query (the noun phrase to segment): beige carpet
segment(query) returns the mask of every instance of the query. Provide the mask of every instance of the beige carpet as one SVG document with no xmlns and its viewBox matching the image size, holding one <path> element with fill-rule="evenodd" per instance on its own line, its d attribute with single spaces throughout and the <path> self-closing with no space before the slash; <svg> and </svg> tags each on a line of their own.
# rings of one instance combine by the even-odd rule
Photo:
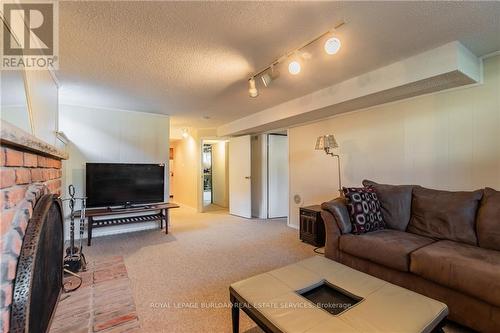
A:
<svg viewBox="0 0 500 333">
<path fill-rule="evenodd" d="M 298 231 L 287 227 L 284 219 L 264 221 L 260 220 L 249 220 L 229 215 L 224 211 L 216 211 L 199 214 L 187 209 L 182 208 L 171 211 L 171 233 L 166 235 L 158 229 L 112 236 L 95 238 L 91 247 L 85 247 L 88 260 L 120 255 L 124 257 L 132 288 L 140 322 L 143 332 L 231 332 L 231 318 L 228 303 L 228 286 L 233 282 L 292 263 L 313 255 L 313 247 L 298 240 Z M 263 333 L 241 310 L 240 332 L 253 333 Z M 455 325 L 447 325 L 444 331 L 454 333 L 471 332 Z"/>
<path fill-rule="evenodd" d="M 171 211 L 171 233 L 166 235 L 158 230 L 152 230 L 112 236 L 94 238 L 91 246 L 84 249 L 88 258 L 96 258 L 120 255 L 124 257 L 133 292 L 141 326 L 144 332 L 230 332 L 231 326 L 230 309 L 226 307 L 229 298 L 228 288 L 231 283 L 302 259 L 314 255 L 312 246 L 303 243 L 298 240 L 298 230 L 287 227 L 284 219 L 264 221 L 260 220 L 249 220 L 232 216 L 223 211 L 218 211 L 202 214 L 197 214 L 187 209 L 182 208 Z M 242 312 L 240 325 L 241 331 L 260 332 L 252 321 Z"/>
</svg>

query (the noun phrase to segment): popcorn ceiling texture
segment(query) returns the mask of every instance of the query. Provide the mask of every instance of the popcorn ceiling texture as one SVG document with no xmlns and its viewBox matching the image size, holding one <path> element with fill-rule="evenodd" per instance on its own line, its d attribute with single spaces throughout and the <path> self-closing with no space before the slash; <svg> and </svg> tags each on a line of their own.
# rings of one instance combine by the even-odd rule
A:
<svg viewBox="0 0 500 333">
<path fill-rule="evenodd" d="M 345 80 L 455 40 L 459 40 L 476 55 L 480 56 L 500 49 L 499 24 L 500 2 L 494 2 L 324 2 L 312 4 L 308 2 L 104 2 L 60 2 L 60 59 L 61 69 L 57 74 L 62 83 L 61 102 L 65 103 L 171 114 L 174 126 L 214 127 Z M 247 80 L 250 75 L 281 55 L 329 29 L 343 19 L 348 23 L 337 31 L 344 45 L 336 56 L 327 56 L 323 51 L 321 42 L 306 49 L 313 57 L 304 64 L 299 76 L 288 75 L 286 68 L 277 68 L 282 76 L 265 90 L 258 79 L 259 97 L 254 99 L 248 97 Z M 209 120 L 202 119 L 203 115 L 211 116 Z"/>
</svg>

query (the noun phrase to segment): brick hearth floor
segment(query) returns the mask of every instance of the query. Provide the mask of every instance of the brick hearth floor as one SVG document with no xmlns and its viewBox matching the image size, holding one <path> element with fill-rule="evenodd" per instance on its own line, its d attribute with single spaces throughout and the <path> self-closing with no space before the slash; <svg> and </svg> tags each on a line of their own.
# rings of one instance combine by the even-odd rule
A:
<svg viewBox="0 0 500 333">
<path fill-rule="evenodd" d="M 81 273 L 83 281 L 82 286 L 74 292 L 62 293 L 50 330 L 51 333 L 66 333 L 70 332 L 79 333 L 109 333 L 140 332 L 140 326 L 126 268 L 122 257 L 112 257 L 92 261 L 88 263 L 86 272 Z"/>
</svg>

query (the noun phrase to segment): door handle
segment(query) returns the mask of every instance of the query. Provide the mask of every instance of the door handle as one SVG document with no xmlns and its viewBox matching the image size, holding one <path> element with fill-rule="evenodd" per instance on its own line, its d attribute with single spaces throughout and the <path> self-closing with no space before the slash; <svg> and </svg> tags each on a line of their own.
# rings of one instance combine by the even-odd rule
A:
<svg viewBox="0 0 500 333">
<path fill-rule="evenodd" d="M 245 176 L 245 179 L 251 179 L 251 177 L 249 176 Z"/>
</svg>

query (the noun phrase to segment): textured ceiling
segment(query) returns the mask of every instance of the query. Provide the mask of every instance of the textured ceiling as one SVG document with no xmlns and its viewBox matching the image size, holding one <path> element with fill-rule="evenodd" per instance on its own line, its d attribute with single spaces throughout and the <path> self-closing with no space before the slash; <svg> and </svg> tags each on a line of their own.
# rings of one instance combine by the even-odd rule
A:
<svg viewBox="0 0 500 333">
<path fill-rule="evenodd" d="M 60 69 L 57 74 L 62 84 L 61 97 L 62 102 L 168 114 L 172 115 L 172 123 L 179 126 L 214 127 L 311 92 L 457 39 L 478 56 L 500 50 L 500 2 L 138 2 L 107 2 L 60 2 Z M 348 22 L 338 32 L 344 46 L 336 56 L 325 56 L 320 43 L 306 49 L 313 57 L 304 64 L 301 75 L 292 76 L 282 67 L 281 76 L 269 89 L 259 86 L 260 96 L 254 100 L 248 97 L 246 79 L 255 71 L 267 65 L 270 61 L 332 27 L 341 20 Z"/>
</svg>

